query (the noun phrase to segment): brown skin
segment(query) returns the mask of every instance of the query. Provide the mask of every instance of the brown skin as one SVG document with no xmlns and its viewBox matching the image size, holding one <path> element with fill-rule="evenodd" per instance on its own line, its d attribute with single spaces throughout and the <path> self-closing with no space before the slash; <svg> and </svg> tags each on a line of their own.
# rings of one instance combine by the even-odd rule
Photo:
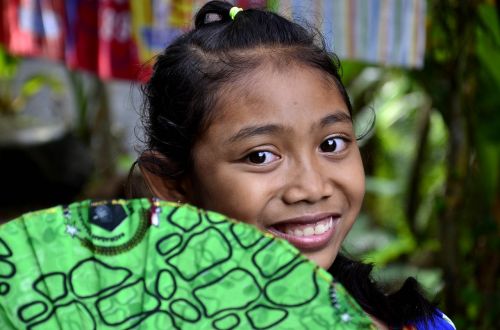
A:
<svg viewBox="0 0 500 330">
<path fill-rule="evenodd" d="M 193 173 L 182 182 L 167 182 L 146 173 L 146 177 L 154 193 L 162 199 L 188 202 L 203 208 L 219 212 L 253 225 L 264 231 L 274 224 L 298 217 L 329 213 L 340 214 L 332 238 L 322 247 L 312 250 L 302 250 L 304 254 L 323 268 L 329 268 L 335 259 L 341 244 L 353 224 L 360 209 L 364 194 L 364 172 L 352 124 L 347 107 L 333 82 L 319 70 L 293 65 L 284 69 L 264 68 L 247 75 L 245 84 L 236 84 L 219 103 L 215 116 L 195 145 L 193 151 Z M 251 133 L 234 140 L 237 134 L 250 127 L 254 129 Z"/>
<path fill-rule="evenodd" d="M 214 118 L 193 149 L 194 171 L 181 181 L 169 181 L 154 175 L 143 168 L 141 169 L 153 193 L 162 199 L 185 202 L 222 213 L 253 225 L 266 232 L 269 226 L 284 220 L 305 215 L 333 212 L 341 214 L 332 238 L 324 248 L 312 251 L 302 251 L 307 257 L 325 269 L 331 266 L 345 237 L 351 228 L 360 209 L 364 195 L 364 171 L 348 109 L 334 83 L 321 71 L 292 64 L 285 69 L 258 70 L 245 77 L 246 83 L 229 90 L 226 98 L 220 101 Z M 248 127 L 259 128 L 244 138 L 234 141 L 230 139 Z M 374 323 L 378 329 L 389 329 L 384 323 L 372 317 Z M 335 148 L 324 148 L 327 140 L 336 142 Z M 336 118 L 340 120 L 330 120 L 321 124 L 325 118 Z"/>
</svg>

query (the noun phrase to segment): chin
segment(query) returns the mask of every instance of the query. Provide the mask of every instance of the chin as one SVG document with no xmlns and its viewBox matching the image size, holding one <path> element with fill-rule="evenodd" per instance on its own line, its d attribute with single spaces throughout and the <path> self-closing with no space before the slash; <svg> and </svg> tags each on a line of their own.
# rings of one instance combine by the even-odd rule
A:
<svg viewBox="0 0 500 330">
<path fill-rule="evenodd" d="M 334 261 L 337 254 L 336 252 L 335 255 L 326 255 L 322 254 L 312 253 L 303 252 L 303 253 L 307 258 L 315 263 L 322 268 L 326 270 L 330 268 L 332 265 Z"/>
<path fill-rule="evenodd" d="M 317 263 L 320 267 L 326 270 L 328 270 L 332 265 L 334 261 L 335 260 L 327 260 L 329 261 L 317 262 Z"/>
</svg>

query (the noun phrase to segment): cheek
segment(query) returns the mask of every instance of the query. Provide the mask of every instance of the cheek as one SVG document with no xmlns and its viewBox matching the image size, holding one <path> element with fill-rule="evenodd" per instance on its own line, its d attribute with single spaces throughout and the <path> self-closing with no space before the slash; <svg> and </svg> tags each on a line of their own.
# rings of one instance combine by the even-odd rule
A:
<svg viewBox="0 0 500 330">
<path fill-rule="evenodd" d="M 353 184 L 350 192 L 351 198 L 353 205 L 357 207 L 357 213 L 361 207 L 364 198 L 365 192 L 365 181 L 364 172 L 362 169 L 353 176 Z"/>
<path fill-rule="evenodd" d="M 348 231 L 356 219 L 361 208 L 365 192 L 365 177 L 361 159 L 359 153 L 353 155 L 349 162 L 345 162 L 342 167 L 337 169 L 340 174 L 341 172 L 338 183 L 340 184 L 346 203 L 346 220 L 344 229 Z"/>
<path fill-rule="evenodd" d="M 347 175 L 346 189 L 347 189 L 350 201 L 352 204 L 353 208 L 360 208 L 364 197 L 365 191 L 365 176 L 362 161 L 358 150 L 353 156 L 352 160 L 347 167 L 346 171 Z"/>
<path fill-rule="evenodd" d="M 257 180 L 250 175 L 244 175 L 235 172 L 228 168 L 223 168 L 210 172 L 201 172 L 204 173 L 211 173 L 208 175 L 198 176 L 195 194 L 196 194 L 197 206 L 224 214 L 232 218 L 259 226 L 258 221 L 261 217 L 261 213 L 266 205 L 267 188 L 265 180 Z"/>
</svg>

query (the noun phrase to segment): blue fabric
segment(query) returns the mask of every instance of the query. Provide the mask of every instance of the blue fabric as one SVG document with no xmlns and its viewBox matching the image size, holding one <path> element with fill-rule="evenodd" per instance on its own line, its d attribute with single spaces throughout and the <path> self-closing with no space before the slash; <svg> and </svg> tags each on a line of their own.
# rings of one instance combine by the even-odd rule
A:
<svg viewBox="0 0 500 330">
<path fill-rule="evenodd" d="M 415 323 L 414 326 L 417 330 L 456 330 L 456 328 L 451 320 L 442 312 L 438 309 L 436 309 L 436 311 L 435 315 L 431 321 L 430 322 L 424 321 L 420 321 Z"/>
</svg>

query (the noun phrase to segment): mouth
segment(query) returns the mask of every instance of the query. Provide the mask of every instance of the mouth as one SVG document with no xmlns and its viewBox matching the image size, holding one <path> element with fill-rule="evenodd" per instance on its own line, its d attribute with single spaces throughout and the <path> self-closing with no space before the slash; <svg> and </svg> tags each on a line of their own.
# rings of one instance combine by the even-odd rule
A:
<svg viewBox="0 0 500 330">
<path fill-rule="evenodd" d="M 267 230 L 275 236 L 285 239 L 300 250 L 305 251 L 318 250 L 323 248 L 329 244 L 333 235 L 340 216 L 335 214 L 286 220 L 268 227 Z"/>
</svg>

